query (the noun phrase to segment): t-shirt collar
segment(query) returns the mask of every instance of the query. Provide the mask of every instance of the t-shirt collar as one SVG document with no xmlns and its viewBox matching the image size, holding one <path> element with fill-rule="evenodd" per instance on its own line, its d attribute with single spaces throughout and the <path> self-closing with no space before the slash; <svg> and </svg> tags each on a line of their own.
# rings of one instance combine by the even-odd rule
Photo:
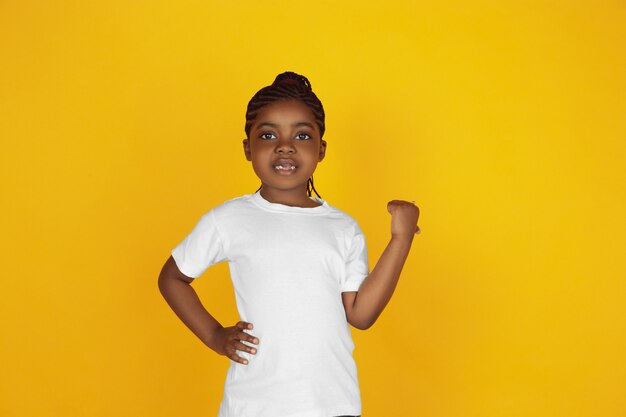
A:
<svg viewBox="0 0 626 417">
<path fill-rule="evenodd" d="M 279 203 L 274 203 L 267 200 L 261 195 L 260 190 L 250 195 L 253 201 L 259 206 L 264 209 L 272 211 L 308 214 L 329 212 L 329 204 L 324 200 L 315 196 L 309 196 L 309 198 L 317 202 L 322 203 L 321 205 L 314 207 L 299 207 L 291 206 Z"/>
</svg>

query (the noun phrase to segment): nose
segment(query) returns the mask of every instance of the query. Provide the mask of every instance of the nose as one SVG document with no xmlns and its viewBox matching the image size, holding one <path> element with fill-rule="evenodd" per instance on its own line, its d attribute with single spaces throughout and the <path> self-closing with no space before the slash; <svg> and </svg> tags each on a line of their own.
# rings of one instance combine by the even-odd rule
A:
<svg viewBox="0 0 626 417">
<path fill-rule="evenodd" d="M 293 153 L 295 150 L 292 143 L 287 137 L 286 139 L 280 139 L 277 143 L 276 151 L 280 153 Z"/>
</svg>

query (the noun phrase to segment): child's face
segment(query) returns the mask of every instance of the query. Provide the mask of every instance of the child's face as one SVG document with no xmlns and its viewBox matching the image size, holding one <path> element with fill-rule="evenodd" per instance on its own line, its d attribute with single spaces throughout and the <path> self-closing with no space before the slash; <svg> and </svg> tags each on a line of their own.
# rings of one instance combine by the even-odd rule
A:
<svg viewBox="0 0 626 417">
<path fill-rule="evenodd" d="M 320 131 L 312 112 L 307 105 L 297 100 L 275 102 L 265 106 L 259 112 L 255 121 L 250 130 L 250 138 L 243 141 L 245 154 L 248 161 L 252 161 L 253 169 L 262 182 L 262 188 L 268 193 L 283 192 L 301 192 L 305 194 L 308 180 L 315 170 L 317 165 L 325 157 L 326 141 L 320 139 Z M 281 171 L 274 168 L 282 158 L 291 159 L 296 167 L 293 171 Z M 298 123 L 303 125 L 294 125 Z"/>
</svg>

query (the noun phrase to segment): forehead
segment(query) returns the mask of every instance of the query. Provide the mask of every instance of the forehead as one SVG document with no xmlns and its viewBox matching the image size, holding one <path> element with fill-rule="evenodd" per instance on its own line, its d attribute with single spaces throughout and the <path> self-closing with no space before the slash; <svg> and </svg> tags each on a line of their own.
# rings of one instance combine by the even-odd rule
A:
<svg viewBox="0 0 626 417">
<path fill-rule="evenodd" d="M 253 125 L 253 128 L 263 123 L 269 122 L 273 124 L 289 126 L 296 122 L 308 122 L 316 126 L 315 118 L 310 108 L 305 104 L 297 100 L 291 100 L 287 101 L 281 101 L 269 104 L 263 107 L 259 112 Z"/>
</svg>

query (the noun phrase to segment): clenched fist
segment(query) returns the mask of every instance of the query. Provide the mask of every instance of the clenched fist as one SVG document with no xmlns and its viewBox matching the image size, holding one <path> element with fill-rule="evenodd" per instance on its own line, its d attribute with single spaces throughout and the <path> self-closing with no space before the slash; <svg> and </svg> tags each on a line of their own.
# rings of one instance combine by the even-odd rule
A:
<svg viewBox="0 0 626 417">
<path fill-rule="evenodd" d="M 414 203 L 401 200 L 392 200 L 388 202 L 387 207 L 388 212 L 392 215 L 391 228 L 392 237 L 401 238 L 405 238 L 412 240 L 415 234 L 420 233 L 420 229 L 417 225 L 419 214 L 419 208 Z"/>
</svg>

